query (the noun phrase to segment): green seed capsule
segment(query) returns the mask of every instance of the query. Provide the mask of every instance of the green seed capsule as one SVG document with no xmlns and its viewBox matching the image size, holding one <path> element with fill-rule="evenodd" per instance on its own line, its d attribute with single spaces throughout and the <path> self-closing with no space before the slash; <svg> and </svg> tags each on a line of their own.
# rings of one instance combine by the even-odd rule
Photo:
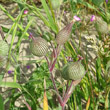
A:
<svg viewBox="0 0 110 110">
<path fill-rule="evenodd" d="M 0 56 L 6 56 L 8 53 L 9 48 L 7 43 L 6 42 L 1 40 L 0 43 Z"/>
<path fill-rule="evenodd" d="M 98 20 L 95 25 L 96 26 L 96 30 L 100 33 L 103 34 L 107 34 L 108 32 L 108 26 L 106 22 L 102 20 Z"/>
<path fill-rule="evenodd" d="M 38 56 L 38 57 L 45 56 L 47 54 L 48 50 L 48 42 L 44 39 L 40 37 L 39 37 L 32 39 L 32 42 L 30 43 L 30 47 L 32 54 Z"/>
<path fill-rule="evenodd" d="M 85 74 L 85 70 L 83 65 L 79 62 L 71 62 L 69 63 L 65 66 L 64 67 L 62 71 L 62 77 L 66 80 L 77 80 L 82 78 Z"/>
</svg>

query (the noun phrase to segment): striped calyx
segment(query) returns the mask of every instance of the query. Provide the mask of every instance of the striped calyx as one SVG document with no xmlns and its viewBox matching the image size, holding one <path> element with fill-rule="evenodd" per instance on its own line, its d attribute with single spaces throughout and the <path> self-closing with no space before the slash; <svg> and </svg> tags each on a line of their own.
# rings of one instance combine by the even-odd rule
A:
<svg viewBox="0 0 110 110">
<path fill-rule="evenodd" d="M 73 21 L 61 30 L 59 32 L 56 37 L 56 40 L 57 44 L 62 45 L 63 44 L 68 40 L 72 30 L 73 22 Z"/>
<path fill-rule="evenodd" d="M 0 68 L 4 66 L 6 64 L 6 60 L 7 58 L 3 56 L 0 56 Z"/>
<path fill-rule="evenodd" d="M 108 26 L 106 22 L 102 20 L 98 20 L 96 23 L 96 28 L 97 32 L 98 32 L 102 34 L 107 34 L 108 32 Z"/>
<path fill-rule="evenodd" d="M 78 80 L 82 78 L 85 74 L 85 70 L 83 65 L 79 62 L 71 62 L 66 65 L 64 67 L 62 71 L 62 77 L 66 80 Z"/>
<path fill-rule="evenodd" d="M 33 38 L 30 44 L 30 47 L 32 54 L 38 56 L 38 57 L 45 56 L 48 51 L 48 42 L 44 39 L 40 37 L 35 37 L 37 38 Z"/>
<path fill-rule="evenodd" d="M 8 45 L 5 41 L 1 40 L 0 41 L 0 56 L 6 56 L 8 53 L 9 48 Z"/>
</svg>

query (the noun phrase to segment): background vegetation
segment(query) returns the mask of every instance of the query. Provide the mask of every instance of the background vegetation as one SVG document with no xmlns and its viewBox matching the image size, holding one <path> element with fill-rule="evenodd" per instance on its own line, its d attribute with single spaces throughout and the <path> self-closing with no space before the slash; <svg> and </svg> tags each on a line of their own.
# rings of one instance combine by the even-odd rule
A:
<svg viewBox="0 0 110 110">
<path fill-rule="evenodd" d="M 5 34 L 3 40 L 7 40 L 10 34 L 11 36 L 11 42 L 7 44 L 9 44 L 9 51 L 7 57 L 7 62 L 5 66 L 1 69 L 0 74 L 0 85 L 1 89 L 8 87 L 6 91 L 0 93 L 0 110 L 43 110 L 41 109 L 48 110 L 45 108 L 43 108 L 44 90 L 46 89 L 46 95 L 48 102 L 48 106 L 47 104 L 49 110 L 61 110 L 60 104 L 56 98 L 57 97 L 53 89 L 53 85 L 51 79 L 50 81 L 50 76 L 49 72 L 48 65 L 44 57 L 37 60 L 36 59 L 32 60 L 33 54 L 24 56 L 22 57 L 30 59 L 25 61 L 20 60 L 20 50 L 21 44 L 23 40 L 30 42 L 29 35 L 30 37 L 30 32 L 35 36 L 42 36 L 46 41 L 54 43 L 55 48 L 57 44 L 55 40 L 56 34 L 74 18 L 72 17 L 76 15 L 82 20 L 73 25 L 71 35 L 69 40 L 65 44 L 58 57 L 55 67 L 58 70 L 62 68 L 62 64 L 66 64 L 68 62 L 68 57 L 72 58 L 73 62 L 78 61 L 78 55 L 83 57 L 82 63 L 84 66 L 87 72 L 82 80 L 75 88 L 73 92 L 66 105 L 67 110 L 110 110 L 110 1 L 104 0 L 66 0 L 62 1 L 58 7 L 54 9 L 51 0 L 41 0 L 36 2 L 31 0 L 30 1 L 26 0 L 13 0 L 12 4 L 13 3 L 17 3 L 17 7 L 13 7 L 13 13 L 15 14 L 17 9 L 17 15 L 15 16 L 7 10 L 6 10 L 4 5 L 9 4 L 5 1 L 2 1 L 0 5 L 0 9 L 4 12 L 13 23 L 11 25 L 11 29 L 3 26 L 0 32 Z M 55 82 L 61 95 L 65 87 L 65 83 L 64 79 L 60 76 L 55 75 Z M 107 29 L 108 29 L 107 33 L 103 33 L 99 32 L 96 23 L 101 19 L 107 23 Z M 13 81 L 3 81 L 6 74 L 12 76 Z M 31 64 L 34 64 L 35 66 L 33 71 L 31 71 L 31 75 L 27 78 L 27 71 L 31 69 Z M 90 57 L 89 45 L 93 52 L 95 52 L 95 57 Z M 36 24 L 40 21 L 36 21 L 36 17 L 44 24 L 40 26 L 41 25 Z M 15 103 L 19 100 L 21 100 L 20 106 L 16 106 Z M 51 44 L 47 57 L 50 58 L 51 50 Z M 91 21 L 92 14 L 95 16 L 95 20 Z M 14 41 L 16 38 L 18 40 L 14 47 Z M 83 36 L 88 36 L 85 41 Z M 45 80 L 46 82 L 46 87 L 45 89 L 44 85 Z M 11 66 L 15 69 L 10 70 Z M 101 23 L 102 27 L 104 27 L 103 24 L 105 23 Z M 77 38 L 78 42 L 74 39 Z M 24 66 L 26 71 L 23 70 Z"/>
</svg>

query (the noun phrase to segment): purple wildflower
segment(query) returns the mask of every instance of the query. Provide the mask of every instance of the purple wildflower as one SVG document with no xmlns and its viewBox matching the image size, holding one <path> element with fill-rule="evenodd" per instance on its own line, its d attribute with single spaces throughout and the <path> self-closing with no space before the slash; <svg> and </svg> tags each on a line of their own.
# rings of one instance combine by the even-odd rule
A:
<svg viewBox="0 0 110 110">
<path fill-rule="evenodd" d="M 33 35 L 32 34 L 30 31 L 29 35 L 29 39 L 31 39 Z"/>
<path fill-rule="evenodd" d="M 66 11 L 64 11 L 64 14 L 66 14 Z"/>
<path fill-rule="evenodd" d="M 93 16 L 92 14 L 90 21 L 92 22 L 96 19 L 94 14 Z"/>
<path fill-rule="evenodd" d="M 27 65 L 26 68 L 29 69 L 30 69 L 30 65 Z"/>
<path fill-rule="evenodd" d="M 24 10 L 24 13 L 25 15 L 28 14 L 28 10 Z"/>
<path fill-rule="evenodd" d="M 8 74 L 10 74 L 14 71 L 10 70 L 9 69 Z"/>
<path fill-rule="evenodd" d="M 106 0 L 106 3 L 108 3 L 108 0 Z"/>
</svg>

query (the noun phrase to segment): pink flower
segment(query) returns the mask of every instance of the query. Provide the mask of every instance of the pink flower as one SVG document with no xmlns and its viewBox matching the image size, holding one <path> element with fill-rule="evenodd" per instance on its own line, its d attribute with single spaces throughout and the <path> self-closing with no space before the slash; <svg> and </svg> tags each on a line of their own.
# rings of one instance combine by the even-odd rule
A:
<svg viewBox="0 0 110 110">
<path fill-rule="evenodd" d="M 75 16 L 72 18 L 76 21 L 81 21 L 81 19 L 79 17 Z"/>
<path fill-rule="evenodd" d="M 64 11 L 64 14 L 66 14 L 66 11 Z"/>
<path fill-rule="evenodd" d="M 96 19 L 94 14 L 93 16 L 92 14 L 90 21 L 92 22 Z"/>
<path fill-rule="evenodd" d="M 24 10 L 24 13 L 25 15 L 28 14 L 28 10 Z"/>
</svg>

